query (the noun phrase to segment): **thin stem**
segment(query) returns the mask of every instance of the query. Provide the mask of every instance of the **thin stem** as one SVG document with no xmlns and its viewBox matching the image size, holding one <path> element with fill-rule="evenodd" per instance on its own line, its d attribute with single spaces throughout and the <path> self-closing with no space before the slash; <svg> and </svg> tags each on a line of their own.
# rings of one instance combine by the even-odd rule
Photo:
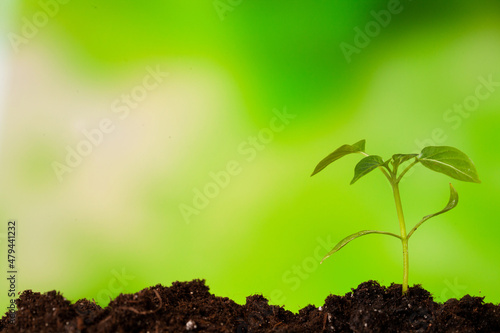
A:
<svg viewBox="0 0 500 333">
<path fill-rule="evenodd" d="M 407 292 L 408 288 L 409 265 L 408 244 L 408 240 L 409 239 L 406 238 L 402 239 L 403 253 L 403 266 L 404 264 L 403 280 L 402 293 L 403 295 Z"/>
<path fill-rule="evenodd" d="M 400 228 L 402 246 L 403 248 L 403 282 L 402 291 L 404 295 L 407 291 L 408 285 L 409 259 L 408 252 L 408 240 L 406 230 L 404 216 L 401 201 L 399 189 L 397 181 L 395 182 L 391 182 L 393 190 L 396 207 Z"/>
<path fill-rule="evenodd" d="M 395 237 L 399 239 L 401 239 L 401 237 L 400 236 L 393 233 L 382 231 L 373 231 L 373 233 L 383 234 L 388 235 Z"/>
<path fill-rule="evenodd" d="M 435 215 L 429 215 L 427 216 L 426 216 L 418 223 L 414 226 L 408 234 L 407 236 L 408 240 L 411 236 L 417 229 L 421 225 L 427 220 Z"/>
<path fill-rule="evenodd" d="M 397 213 L 400 227 L 401 236 L 397 238 L 401 239 L 403 250 L 403 278 L 402 293 L 405 294 L 408 289 L 409 261 L 408 248 L 408 240 L 403 212 L 402 207 L 398 184 L 404 174 L 413 166 L 419 161 L 416 158 L 401 174 L 398 178 L 397 175 L 397 169 L 398 165 L 395 165 L 392 171 L 386 166 L 387 170 L 380 166 L 378 167 L 383 173 L 389 181 L 393 189 Z M 361 154 L 367 156 L 371 156 L 364 152 L 360 152 Z"/>
<path fill-rule="evenodd" d="M 411 168 L 412 167 L 418 163 L 419 162 L 416 158 L 414 162 L 413 162 L 409 165 L 408 166 L 400 175 L 397 179 L 396 182 L 399 183 L 402 178 Z"/>
</svg>

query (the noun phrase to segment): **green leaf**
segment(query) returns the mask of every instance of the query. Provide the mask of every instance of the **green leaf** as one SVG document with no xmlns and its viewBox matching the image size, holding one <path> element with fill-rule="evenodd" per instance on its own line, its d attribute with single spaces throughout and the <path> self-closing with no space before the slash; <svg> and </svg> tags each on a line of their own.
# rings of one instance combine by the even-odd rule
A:
<svg viewBox="0 0 500 333">
<path fill-rule="evenodd" d="M 457 206 L 458 202 L 458 194 L 454 187 L 453 187 L 451 183 L 450 184 L 450 198 L 448 203 L 445 208 L 438 212 L 433 214 L 428 215 L 422 218 L 422 220 L 418 223 L 415 226 L 408 234 L 408 238 L 413 234 L 416 229 L 426 221 L 431 218 L 446 212 L 452 209 Z"/>
<path fill-rule="evenodd" d="M 333 254 L 338 251 L 347 244 L 351 241 L 359 237 L 369 234 L 375 233 L 380 234 L 384 234 L 388 235 L 401 239 L 398 235 L 392 233 L 380 231 L 372 230 L 364 230 L 359 232 L 358 232 L 348 236 L 343 239 L 338 243 L 335 246 L 328 254 L 324 256 L 320 263 L 322 263 L 325 259 L 329 257 Z"/>
<path fill-rule="evenodd" d="M 360 152 L 364 152 L 365 148 L 365 140 L 361 140 L 351 145 L 346 144 L 340 147 L 319 162 L 315 169 L 311 175 L 312 176 L 324 169 L 328 165 L 346 155 Z"/>
<path fill-rule="evenodd" d="M 476 169 L 471 159 L 465 154 L 456 148 L 445 146 L 430 146 L 424 148 L 418 156 L 419 161 L 426 167 L 437 172 L 443 173 L 453 178 L 463 181 L 479 183 L 481 182 L 479 179 Z"/>
<path fill-rule="evenodd" d="M 355 173 L 353 178 L 350 184 L 352 185 L 356 181 L 363 176 L 367 174 L 375 169 L 380 166 L 383 166 L 385 162 L 384 162 L 380 156 L 376 155 L 371 155 L 364 158 L 356 165 L 355 169 Z"/>
<path fill-rule="evenodd" d="M 398 164 L 399 165 L 413 158 L 418 156 L 418 154 L 394 154 L 392 157 L 393 162 Z"/>
</svg>

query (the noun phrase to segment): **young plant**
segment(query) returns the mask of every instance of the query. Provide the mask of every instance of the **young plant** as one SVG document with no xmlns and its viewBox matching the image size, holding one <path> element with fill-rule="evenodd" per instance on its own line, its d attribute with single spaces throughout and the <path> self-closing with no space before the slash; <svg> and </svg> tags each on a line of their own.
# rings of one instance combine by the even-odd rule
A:
<svg viewBox="0 0 500 333">
<path fill-rule="evenodd" d="M 344 156 L 354 153 L 358 153 L 365 156 L 355 167 L 354 176 L 350 184 L 352 184 L 373 170 L 380 169 L 387 179 L 392 187 L 400 230 L 400 235 L 384 231 L 370 230 L 364 230 L 350 235 L 343 239 L 322 259 L 321 263 L 354 239 L 369 234 L 379 234 L 390 235 L 401 240 L 403 251 L 403 281 L 402 290 L 404 295 L 408 288 L 408 272 L 409 268 L 408 253 L 408 240 L 423 223 L 429 219 L 453 209 L 458 203 L 458 193 L 450 183 L 450 196 L 449 201 L 445 208 L 436 213 L 425 216 L 407 234 L 399 189 L 399 184 L 403 176 L 414 166 L 419 163 L 431 170 L 442 173 L 459 180 L 469 182 L 480 183 L 476 169 L 471 159 L 465 154 L 456 148 L 445 146 L 427 146 L 418 154 L 395 154 L 385 162 L 379 155 L 368 155 L 365 151 L 365 139 L 352 145 L 343 145 L 319 162 L 311 176 L 315 175 L 333 162 Z M 399 174 L 399 168 L 407 162 L 411 162 Z"/>
</svg>

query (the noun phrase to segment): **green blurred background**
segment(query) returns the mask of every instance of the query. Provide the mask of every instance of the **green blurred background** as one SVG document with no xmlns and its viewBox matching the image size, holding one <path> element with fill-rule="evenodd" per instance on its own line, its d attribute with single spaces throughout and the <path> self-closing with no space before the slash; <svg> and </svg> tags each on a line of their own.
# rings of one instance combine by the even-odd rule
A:
<svg viewBox="0 0 500 333">
<path fill-rule="evenodd" d="M 18 222 L 18 291 L 29 289 L 42 292 L 57 289 L 70 301 L 91 297 L 104 306 L 121 292 L 130 293 L 160 283 L 167 286 L 177 280 L 205 279 L 212 292 L 244 304 L 246 296 L 258 293 L 294 312 L 310 303 L 319 306 L 330 293 L 343 294 L 370 278 L 386 285 L 402 282 L 401 246 L 396 239 L 380 236 L 361 238 L 319 266 L 318 261 L 340 238 L 365 228 L 399 232 L 391 190 L 385 178 L 378 171 L 349 186 L 359 156 L 348 156 L 312 178 L 308 177 L 318 162 L 340 145 L 367 139 L 367 152 L 387 158 L 393 154 L 417 152 L 425 145 L 452 145 L 467 153 L 474 160 L 483 184 L 462 183 L 418 166 L 401 185 L 402 199 L 409 229 L 425 215 L 441 210 L 448 201 L 450 180 L 460 195 L 459 207 L 426 223 L 410 241 L 410 285 L 421 283 L 439 301 L 468 294 L 485 297 L 485 301 L 500 303 L 500 251 L 498 150 L 500 111 L 500 4 L 496 1 L 252 1 L 244 0 L 196 1 L 151 0 L 140 4 L 130 0 L 86 1 L 4 1 L 0 4 L 2 37 L 0 49 L 0 209 L 2 253 L 6 253 L 6 223 L 14 217 Z M 7 305 L 7 280 L 2 278 L 0 302 Z M 70 167 L 66 160 L 69 151 L 79 149 L 84 156 L 72 158 Z M 2 259 L 1 267 L 6 273 L 6 259 Z"/>
</svg>

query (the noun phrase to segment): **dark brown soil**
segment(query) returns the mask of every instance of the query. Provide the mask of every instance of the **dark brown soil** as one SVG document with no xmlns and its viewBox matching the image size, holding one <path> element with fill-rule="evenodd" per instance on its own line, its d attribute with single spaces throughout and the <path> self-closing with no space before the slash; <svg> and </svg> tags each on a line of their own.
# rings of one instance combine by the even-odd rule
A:
<svg viewBox="0 0 500 333">
<path fill-rule="evenodd" d="M 211 295 L 203 279 L 189 282 L 174 282 L 171 287 L 157 286 L 151 287 L 134 294 L 121 294 L 104 309 L 85 299 L 72 304 L 55 291 L 42 294 L 26 290 L 18 298 L 15 324 L 11 324 L 7 313 L 0 322 L 0 332 L 181 332 L 185 331 L 226 332 L 500 332 L 500 305 L 485 304 L 480 297 L 464 296 L 461 300 L 451 299 L 443 304 L 434 303 L 431 294 L 419 286 L 413 286 L 405 296 L 401 296 L 401 285 L 381 286 L 373 280 L 363 283 L 344 296 L 329 295 L 326 299 L 324 305 L 318 308 L 308 305 L 295 314 L 280 307 L 269 305 L 267 299 L 260 295 L 247 296 L 246 305 L 239 305 L 230 299 Z"/>
</svg>

